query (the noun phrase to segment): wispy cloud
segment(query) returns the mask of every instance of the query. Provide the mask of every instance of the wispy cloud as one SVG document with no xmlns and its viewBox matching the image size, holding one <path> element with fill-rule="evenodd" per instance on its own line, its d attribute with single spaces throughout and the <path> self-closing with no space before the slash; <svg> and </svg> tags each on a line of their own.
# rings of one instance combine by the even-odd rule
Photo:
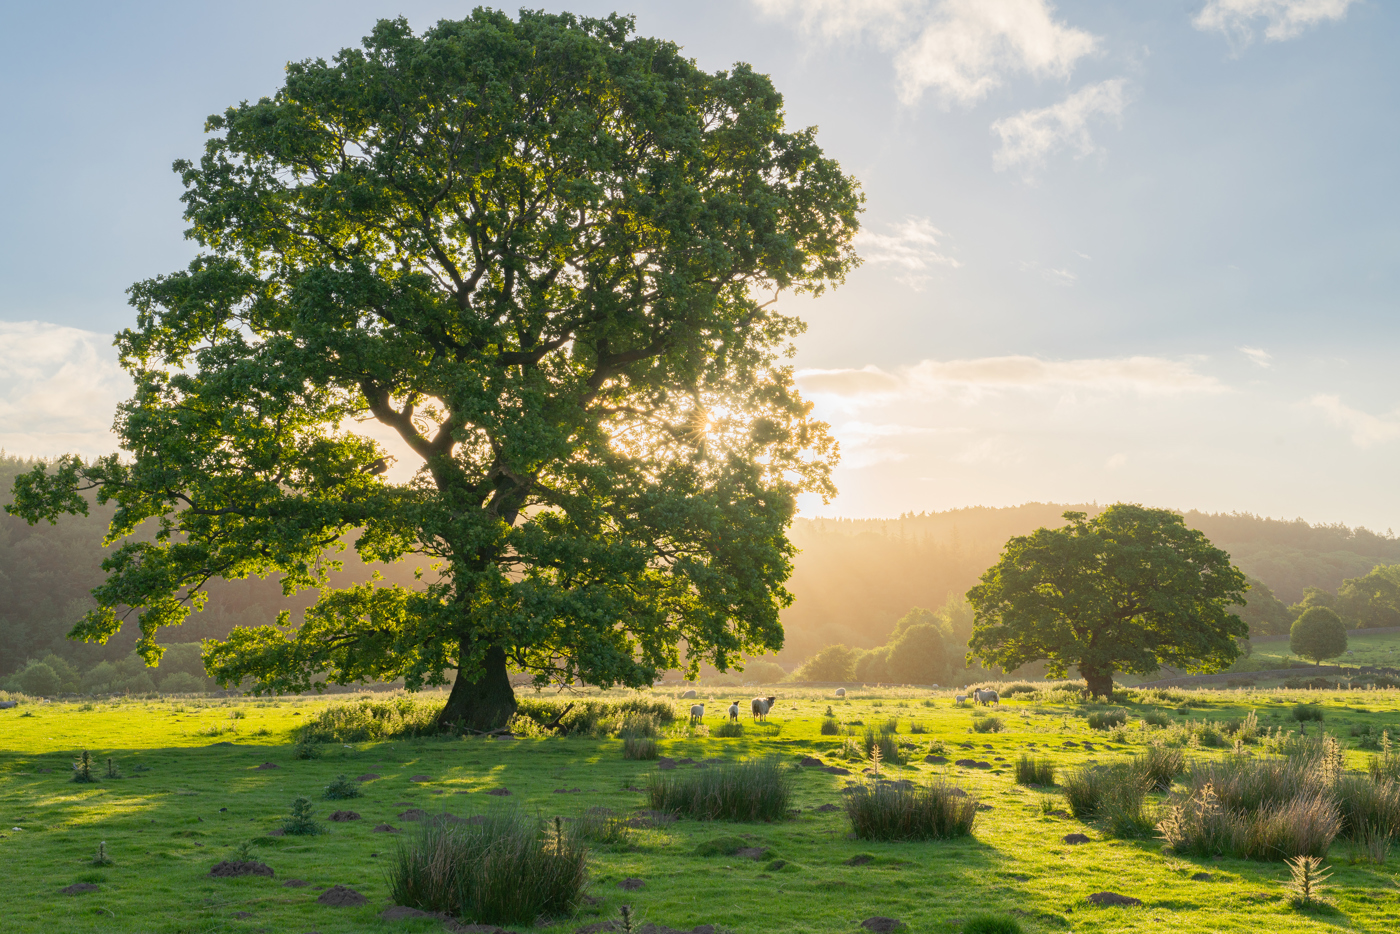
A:
<svg viewBox="0 0 1400 934">
<path fill-rule="evenodd" d="M 796 374 L 805 393 L 852 397 L 923 396 L 948 389 L 971 388 L 990 390 L 1095 390 L 1112 393 L 1132 392 L 1141 393 L 1219 392 L 1226 389 L 1216 378 L 1198 372 L 1191 361 L 1146 356 L 1052 361 L 1029 356 L 1006 356 L 942 361 L 928 360 L 892 372 L 869 366 L 861 369 L 805 370 Z"/>
<path fill-rule="evenodd" d="M 1077 279 L 1077 275 L 1069 269 L 1048 267 L 1034 261 L 1023 261 L 1021 265 L 1022 271 L 1037 274 L 1046 281 L 1063 286 L 1072 286 Z"/>
<path fill-rule="evenodd" d="M 1054 5 L 1046 0 L 943 0 L 932 4 L 915 0 L 754 0 L 769 15 L 796 20 L 804 32 L 825 42 L 856 41 L 868 37 L 892 52 L 899 96 L 904 103 L 913 104 L 932 89 L 944 104 L 972 105 L 1017 73 L 1040 78 L 1068 78 L 1077 62 L 1097 49 L 1098 37 L 1054 18 Z"/>
<path fill-rule="evenodd" d="M 926 272 L 935 266 L 960 267 L 961 262 L 939 251 L 939 238 L 945 235 L 927 218 L 910 217 L 903 222 L 893 226 L 888 234 L 877 233 L 867 228 L 860 230 L 855 239 L 857 248 L 867 263 L 893 265 L 902 271 L 895 279 L 918 291 L 930 279 Z"/>
<path fill-rule="evenodd" d="M 53 456 L 69 452 L 92 456 L 116 450 L 116 439 L 111 429 L 117 404 L 131 395 L 133 384 L 117 363 L 117 355 L 108 335 L 32 321 L 28 322 L 0 322 L 0 446 L 11 453 L 29 456 Z"/>
<path fill-rule="evenodd" d="M 1042 109 L 1024 111 L 993 123 L 991 129 L 1001 138 L 1000 148 L 994 153 L 993 162 L 997 171 L 1017 166 L 1029 173 L 1042 164 L 1049 154 L 1071 147 L 1081 158 L 1098 150 L 1089 131 L 1090 120 L 1119 118 L 1127 104 L 1126 79 L 1116 78 L 1083 87 L 1059 103 Z"/>
<path fill-rule="evenodd" d="M 1327 414 L 1330 420 L 1350 433 L 1352 442 L 1363 448 L 1400 438 L 1400 415 L 1394 414 L 1378 417 L 1348 406 L 1341 401 L 1339 396 L 1330 394 L 1318 394 L 1311 399 L 1312 404 Z"/>
<path fill-rule="evenodd" d="M 1338 21 L 1344 18 L 1348 9 L 1357 0 L 1209 0 L 1193 20 L 1193 25 L 1199 30 L 1220 32 L 1238 46 L 1243 47 L 1253 41 L 1256 27 L 1262 22 L 1265 41 L 1281 41 L 1295 38 L 1308 29 L 1328 21 Z"/>
<path fill-rule="evenodd" d="M 1238 348 L 1239 351 L 1260 367 L 1267 368 L 1271 367 L 1272 355 L 1260 348 L 1244 346 Z"/>
</svg>

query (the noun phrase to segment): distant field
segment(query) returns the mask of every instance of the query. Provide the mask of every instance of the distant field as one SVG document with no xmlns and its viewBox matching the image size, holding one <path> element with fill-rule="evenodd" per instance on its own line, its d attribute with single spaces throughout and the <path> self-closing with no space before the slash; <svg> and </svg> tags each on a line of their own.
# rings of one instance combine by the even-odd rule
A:
<svg viewBox="0 0 1400 934">
<path fill-rule="evenodd" d="M 1238 718 L 1255 709 L 1264 728 L 1290 726 L 1289 707 L 1301 699 L 1322 705 L 1326 728 L 1342 737 L 1350 769 L 1363 769 L 1372 754 L 1356 748 L 1352 733 L 1364 727 L 1400 729 L 1400 692 L 1170 691 L 1129 705 L 1129 727 L 1117 736 L 1088 729 L 1081 704 L 1013 700 L 1002 705 L 1003 732 L 972 733 L 975 710 L 954 707 L 949 694 L 896 690 L 854 693 L 842 702 L 817 689 L 782 692 L 768 729 L 745 722 L 745 736 L 726 740 L 677 726 L 661 743 L 664 756 L 698 759 L 776 756 L 795 770 L 797 818 L 772 825 L 687 822 L 636 831 L 631 845 L 597 849 L 589 856 L 595 905 L 538 929 L 563 933 L 618 917 L 620 905 L 631 905 L 637 918 L 681 929 L 708 923 L 742 934 L 853 932 L 872 915 L 901 919 L 911 932 L 957 932 L 972 911 L 991 910 L 1017 918 L 1027 932 L 1196 932 L 1393 931 L 1400 927 L 1397 857 L 1382 865 L 1356 861 L 1343 841 L 1331 848 L 1333 910 L 1302 914 L 1285 904 L 1283 864 L 1164 855 L 1161 840 L 1110 840 L 1099 826 L 1044 812 L 1064 807 L 1057 790 L 1016 786 L 1011 766 L 1024 750 L 1049 758 L 1060 768 L 1123 760 L 1165 732 L 1136 724 L 1148 712 L 1166 713 L 1179 722 Z M 544 818 L 576 816 L 597 805 L 628 815 L 644 804 L 641 788 L 657 763 L 623 760 L 620 739 L 430 739 L 338 745 L 313 761 L 293 759 L 293 730 L 326 705 L 355 700 L 182 700 L 31 704 L 0 712 L 0 857 L 7 872 L 0 907 L 5 932 L 310 932 L 421 932 L 444 930 L 435 920 L 384 921 L 389 856 L 414 827 L 400 816 L 410 807 L 462 815 L 515 806 Z M 843 738 L 819 735 L 819 723 L 828 705 L 843 721 L 873 725 L 894 717 L 911 762 L 887 773 L 920 781 L 943 776 L 984 802 L 971 839 L 949 842 L 886 844 L 850 840 L 844 812 L 813 809 L 842 802 L 842 789 L 866 764 L 838 759 Z M 268 837 L 297 794 L 315 798 L 319 818 L 342 806 L 364 817 L 315 837 Z M 276 876 L 210 879 L 210 868 L 249 839 Z M 694 853 L 703 841 L 734 832 L 772 852 L 762 861 Z M 91 749 L 102 769 L 110 756 L 123 777 L 88 785 L 69 783 L 72 756 Z M 318 794 L 336 775 L 378 774 L 358 800 L 326 803 Z M 935 741 L 992 769 L 927 765 L 922 756 Z M 323 907 L 317 895 L 334 884 L 350 886 L 369 898 L 361 907 Z M 1084 899 L 1103 889 L 1138 898 L 1143 908 L 1097 908 Z M 852 769 L 850 778 L 796 765 L 804 755 Z M 737 693 L 704 691 L 712 714 Z M 1191 749 L 1192 760 L 1230 755 L 1227 749 Z M 69 896 L 59 890 L 81 881 L 97 890 Z M 90 865 L 102 842 L 114 865 Z M 400 836 L 372 831 L 382 821 L 405 830 Z M 1091 842 L 1069 846 L 1063 836 L 1083 832 Z M 619 889 L 624 878 L 641 879 L 640 890 Z"/>
<path fill-rule="evenodd" d="M 1400 633 L 1390 633 L 1367 635 L 1365 630 L 1353 630 L 1348 632 L 1348 654 L 1326 662 L 1332 664 L 1400 667 Z M 1309 660 L 1300 659 L 1290 653 L 1288 639 L 1284 637 L 1275 641 L 1255 642 L 1251 659 L 1275 661 L 1289 660 L 1301 667 L 1313 663 Z"/>
</svg>

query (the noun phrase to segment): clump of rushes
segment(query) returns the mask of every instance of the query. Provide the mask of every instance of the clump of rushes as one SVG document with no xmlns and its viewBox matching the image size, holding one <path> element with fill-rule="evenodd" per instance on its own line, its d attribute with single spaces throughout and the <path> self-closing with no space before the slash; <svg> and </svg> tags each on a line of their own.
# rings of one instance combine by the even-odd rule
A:
<svg viewBox="0 0 1400 934">
<path fill-rule="evenodd" d="M 322 827 L 313 817 L 313 808 L 311 800 L 303 796 L 298 796 L 291 805 L 291 814 L 282 820 L 282 829 L 285 834 L 297 836 L 306 835 L 315 835 L 322 832 Z"/>
<path fill-rule="evenodd" d="M 1105 730 L 1121 726 L 1126 723 L 1128 715 L 1126 710 L 1120 709 L 1109 710 L 1090 713 L 1086 719 L 1089 727 L 1096 730 Z"/>
<path fill-rule="evenodd" d="M 775 759 L 765 758 L 714 767 L 701 771 L 654 772 L 648 776 L 647 795 L 650 809 L 703 820 L 750 821 L 779 821 L 787 818 L 792 792 L 792 774 Z"/>
<path fill-rule="evenodd" d="M 1178 748 L 1170 748 L 1163 745 L 1155 744 L 1147 747 L 1145 751 L 1134 759 L 1134 767 L 1146 777 L 1154 789 L 1164 791 L 1169 789 L 1175 779 L 1185 771 L 1186 761 L 1184 751 Z"/>
<path fill-rule="evenodd" d="M 973 720 L 973 730 L 978 733 L 1001 732 L 1006 728 L 1004 722 L 1000 717 L 992 716 L 988 716 Z"/>
<path fill-rule="evenodd" d="M 1314 721 L 1319 722 L 1324 721 L 1324 713 L 1322 709 L 1316 705 L 1310 704 L 1300 703 L 1293 706 L 1291 710 L 1291 716 L 1295 721 L 1302 722 Z"/>
<path fill-rule="evenodd" d="M 327 800 L 339 800 L 360 797 L 362 793 L 361 782 L 349 779 L 343 774 L 338 776 L 324 788 L 322 797 Z"/>
<path fill-rule="evenodd" d="M 876 749 L 884 762 L 898 764 L 903 761 L 895 734 L 881 731 L 878 735 L 873 727 L 866 727 L 863 736 L 863 750 L 865 758 L 873 758 Z"/>
<path fill-rule="evenodd" d="M 726 720 L 712 730 L 712 735 L 721 738 L 737 738 L 744 736 L 744 728 L 742 723 L 737 720 Z"/>
<path fill-rule="evenodd" d="M 92 774 L 92 759 L 90 753 L 84 749 L 73 765 L 73 773 L 71 781 L 77 783 L 93 783 L 97 781 L 97 777 Z"/>
<path fill-rule="evenodd" d="M 629 736 L 624 738 L 623 751 L 625 759 L 634 760 L 656 760 L 659 755 L 659 748 L 656 740 L 651 738 Z"/>
<path fill-rule="evenodd" d="M 873 782 L 852 790 L 845 798 L 845 810 L 856 838 L 868 840 L 897 841 L 949 839 L 971 835 L 976 816 L 977 800 L 952 786 L 941 782 L 920 787 L 909 787 L 882 782 Z"/>
<path fill-rule="evenodd" d="M 548 831 L 539 822 L 513 809 L 486 815 L 477 823 L 450 822 L 442 819 L 422 821 L 415 836 L 399 845 L 388 875 L 394 904 L 447 914 L 464 923 L 489 925 L 530 924 L 538 920 L 570 916 L 582 900 L 587 881 L 587 848 L 576 828 L 568 831 L 557 819 Z"/>
<path fill-rule="evenodd" d="M 834 717 L 829 715 L 823 718 L 820 727 L 820 735 L 839 735 L 841 729 L 839 721 Z"/>
<path fill-rule="evenodd" d="M 1017 763 L 1015 771 L 1015 779 L 1018 784 L 1038 786 L 1053 786 L 1055 782 L 1055 766 L 1047 759 L 1034 758 L 1022 753 Z"/>
<path fill-rule="evenodd" d="M 574 821 L 573 830 L 577 836 L 592 843 L 603 845 L 623 846 L 629 843 L 631 838 L 631 829 L 626 818 L 616 815 L 611 809 L 604 807 L 592 807 Z M 564 835 L 560 826 L 556 824 L 556 837 L 562 840 Z"/>
<path fill-rule="evenodd" d="M 121 778 L 121 774 L 114 764 L 114 760 L 109 757 L 106 761 L 106 770 L 105 777 L 109 779 L 117 779 Z"/>
<path fill-rule="evenodd" d="M 303 735 L 294 746 L 293 753 L 293 758 L 297 760 L 310 760 L 320 758 L 321 754 L 320 745 L 309 735 Z"/>
</svg>

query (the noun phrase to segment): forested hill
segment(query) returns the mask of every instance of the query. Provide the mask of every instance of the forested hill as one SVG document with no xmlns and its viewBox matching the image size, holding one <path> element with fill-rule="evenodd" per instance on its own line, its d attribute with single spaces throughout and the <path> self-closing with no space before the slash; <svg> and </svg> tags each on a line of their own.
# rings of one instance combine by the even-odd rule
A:
<svg viewBox="0 0 1400 934">
<path fill-rule="evenodd" d="M 839 642 L 865 648 L 883 644 L 897 619 L 914 605 L 934 609 L 965 592 L 998 557 L 1006 540 L 1044 526 L 1062 526 L 1064 511 L 1100 512 L 1099 505 L 1031 503 L 1007 508 L 976 507 L 931 513 L 907 514 L 896 519 L 798 519 L 791 536 L 801 550 L 789 587 L 797 599 L 783 616 L 788 642 L 779 660 L 790 667 L 825 645 Z M 1189 526 L 1201 530 L 1247 574 L 1266 583 L 1283 603 L 1297 603 L 1308 585 L 1334 592 L 1344 579 L 1361 576 L 1378 564 L 1400 563 L 1400 539 L 1361 528 L 1272 519 L 1246 514 L 1213 514 L 1191 511 L 1183 513 Z"/>
</svg>

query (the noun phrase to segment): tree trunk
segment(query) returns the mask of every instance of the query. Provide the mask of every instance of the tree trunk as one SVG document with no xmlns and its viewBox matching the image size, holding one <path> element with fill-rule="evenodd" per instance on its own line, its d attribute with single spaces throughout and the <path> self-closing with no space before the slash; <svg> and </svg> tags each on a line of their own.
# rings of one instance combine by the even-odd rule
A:
<svg viewBox="0 0 1400 934">
<path fill-rule="evenodd" d="M 517 709 L 517 702 L 509 679 L 504 648 L 497 646 L 488 649 L 483 660 L 483 669 L 477 673 L 475 680 L 469 680 L 460 670 L 446 704 L 438 719 L 439 725 L 486 731 L 497 729 L 506 725 Z"/>
<path fill-rule="evenodd" d="M 1085 678 L 1089 694 L 1093 697 L 1111 698 L 1113 683 L 1112 679 L 1113 671 L 1111 667 L 1097 668 L 1087 668 L 1080 665 L 1080 673 Z"/>
</svg>

